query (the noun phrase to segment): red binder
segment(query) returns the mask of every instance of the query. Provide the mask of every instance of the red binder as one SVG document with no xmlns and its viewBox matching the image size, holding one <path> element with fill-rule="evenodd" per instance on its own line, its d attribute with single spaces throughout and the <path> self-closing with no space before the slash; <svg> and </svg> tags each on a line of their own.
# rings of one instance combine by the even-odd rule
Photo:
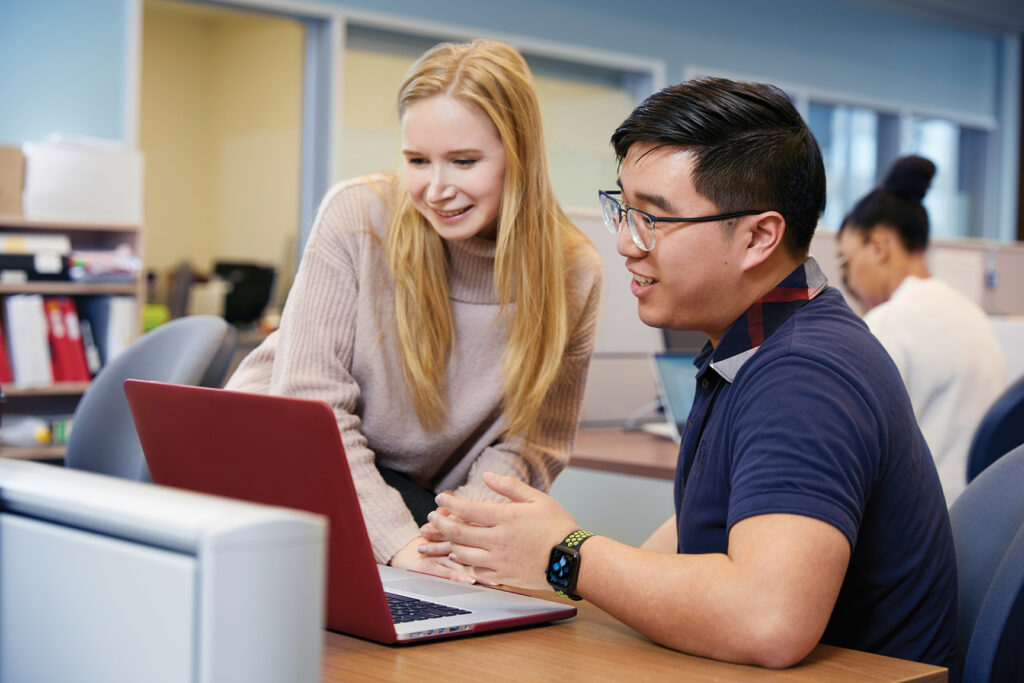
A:
<svg viewBox="0 0 1024 683">
<path fill-rule="evenodd" d="M 68 297 L 49 297 L 43 300 L 47 320 L 53 370 L 54 381 L 89 381 L 91 377 L 85 359 L 85 352 L 76 309 L 72 300 Z"/>
<path fill-rule="evenodd" d="M 0 325 L 0 384 L 7 384 L 13 382 L 13 374 L 4 331 L 2 325 Z"/>
</svg>

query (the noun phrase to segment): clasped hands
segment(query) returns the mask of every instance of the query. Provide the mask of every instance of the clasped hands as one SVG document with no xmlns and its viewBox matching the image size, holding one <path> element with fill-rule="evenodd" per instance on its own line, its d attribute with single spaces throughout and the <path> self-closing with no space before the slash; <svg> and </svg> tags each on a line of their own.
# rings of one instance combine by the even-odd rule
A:
<svg viewBox="0 0 1024 683">
<path fill-rule="evenodd" d="M 508 502 L 474 501 L 458 497 L 448 490 L 435 497 L 439 508 L 428 515 L 428 523 L 420 529 L 421 536 L 410 543 L 393 558 L 392 565 L 427 572 L 460 581 L 538 589 L 546 587 L 545 568 L 552 548 L 579 526 L 570 514 L 551 497 L 519 480 L 487 472 L 482 479 L 489 488 L 508 499 Z"/>
</svg>

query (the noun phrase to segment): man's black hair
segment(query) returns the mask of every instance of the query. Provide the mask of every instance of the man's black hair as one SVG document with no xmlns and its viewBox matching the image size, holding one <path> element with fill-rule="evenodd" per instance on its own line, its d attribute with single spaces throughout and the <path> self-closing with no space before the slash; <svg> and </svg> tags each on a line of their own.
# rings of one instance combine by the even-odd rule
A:
<svg viewBox="0 0 1024 683">
<path fill-rule="evenodd" d="M 779 211 L 786 223 L 784 243 L 792 254 L 801 256 L 807 253 L 817 223 L 824 209 L 826 185 L 824 166 L 817 142 L 785 93 L 772 85 L 740 82 L 719 78 L 704 78 L 670 86 L 648 97 L 613 133 L 612 143 L 620 165 L 634 142 L 684 147 L 694 155 L 693 183 L 697 192 L 714 203 L 718 210 L 724 213 L 754 209 Z"/>
</svg>

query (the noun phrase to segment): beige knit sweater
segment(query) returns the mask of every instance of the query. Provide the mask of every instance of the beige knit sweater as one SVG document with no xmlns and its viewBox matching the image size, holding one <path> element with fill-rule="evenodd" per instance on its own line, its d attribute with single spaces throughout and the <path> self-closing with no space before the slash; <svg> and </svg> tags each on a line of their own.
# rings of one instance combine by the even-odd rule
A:
<svg viewBox="0 0 1024 683">
<path fill-rule="evenodd" d="M 280 328 L 245 358 L 227 385 L 228 389 L 320 399 L 333 406 L 377 561 L 383 564 L 420 533 L 399 492 L 385 484 L 374 464 L 375 459 L 431 490 L 455 489 L 459 495 L 480 499 L 498 499 L 481 481 L 485 470 L 513 476 L 545 491 L 568 461 L 595 336 L 602 267 L 597 252 L 589 243 L 566 258 L 570 337 L 560 373 L 541 410 L 540 447 L 525 448 L 521 438 L 502 439 L 501 364 L 506 326 L 495 318 L 500 305 L 493 284 L 495 243 L 479 238 L 447 243 L 451 274 L 449 286 L 454 325 L 453 346 L 446 376 L 449 412 L 440 430 L 427 432 L 420 424 L 404 381 L 397 353 L 393 316 L 394 292 L 382 244 L 388 217 L 388 197 L 394 193 L 394 176 L 374 174 L 332 187 L 322 203 L 284 310 Z"/>
</svg>

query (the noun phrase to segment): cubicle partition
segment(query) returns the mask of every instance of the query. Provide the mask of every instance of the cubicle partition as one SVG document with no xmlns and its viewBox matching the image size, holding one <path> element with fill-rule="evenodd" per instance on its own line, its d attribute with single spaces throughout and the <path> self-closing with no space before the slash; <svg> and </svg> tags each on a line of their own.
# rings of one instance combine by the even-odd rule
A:
<svg viewBox="0 0 1024 683">
<path fill-rule="evenodd" d="M 26 461 L 0 459 L 0 681 L 203 682 L 318 681 L 321 673 L 326 524 L 324 518 L 306 513 L 208 496 Z"/>
</svg>

